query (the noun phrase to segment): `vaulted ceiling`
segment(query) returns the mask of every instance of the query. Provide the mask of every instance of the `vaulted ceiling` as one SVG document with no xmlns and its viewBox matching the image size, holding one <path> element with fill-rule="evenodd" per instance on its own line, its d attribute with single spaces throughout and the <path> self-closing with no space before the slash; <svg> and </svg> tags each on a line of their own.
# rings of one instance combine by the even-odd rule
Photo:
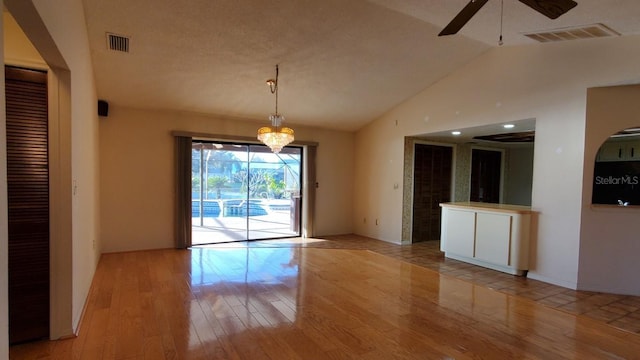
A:
<svg viewBox="0 0 640 360">
<path fill-rule="evenodd" d="M 355 130 L 441 79 L 497 44 L 501 22 L 501 0 L 490 0 L 457 36 L 437 37 L 438 33 L 470 0 L 188 0 L 83 0 L 99 97 L 115 104 L 139 108 L 179 110 L 265 121 L 274 110 L 274 98 L 265 84 L 266 80 L 275 76 L 275 64 L 280 66 L 279 109 L 289 125 L 301 124 L 334 129 Z M 516 0 L 504 0 L 503 24 L 504 46 L 524 46 L 537 43 L 521 33 L 597 23 L 601 23 L 623 35 L 640 34 L 640 2 L 636 0 L 577 0 L 578 6 L 556 20 L 550 20 Z M 130 37 L 129 53 L 108 50 L 106 32 Z"/>
</svg>

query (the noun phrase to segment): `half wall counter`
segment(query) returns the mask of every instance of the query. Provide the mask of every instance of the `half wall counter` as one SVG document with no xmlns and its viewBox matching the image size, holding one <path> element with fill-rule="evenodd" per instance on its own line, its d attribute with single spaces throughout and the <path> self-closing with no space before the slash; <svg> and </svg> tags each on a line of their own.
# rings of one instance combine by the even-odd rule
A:
<svg viewBox="0 0 640 360">
<path fill-rule="evenodd" d="M 441 235 L 441 249 L 446 257 L 458 260 L 520 276 L 526 275 L 529 268 L 529 248 L 532 212 L 530 207 L 515 205 L 469 202 L 440 203 L 442 210 Z"/>
</svg>

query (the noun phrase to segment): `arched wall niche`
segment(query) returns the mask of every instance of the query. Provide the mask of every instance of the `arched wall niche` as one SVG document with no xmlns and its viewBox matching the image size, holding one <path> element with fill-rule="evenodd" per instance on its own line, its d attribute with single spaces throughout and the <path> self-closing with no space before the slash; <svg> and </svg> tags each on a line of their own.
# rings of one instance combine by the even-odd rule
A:
<svg viewBox="0 0 640 360">
<path fill-rule="evenodd" d="M 640 126 L 624 129 L 613 134 L 602 143 L 595 157 L 592 196 L 592 204 L 627 206 L 640 206 Z"/>
</svg>

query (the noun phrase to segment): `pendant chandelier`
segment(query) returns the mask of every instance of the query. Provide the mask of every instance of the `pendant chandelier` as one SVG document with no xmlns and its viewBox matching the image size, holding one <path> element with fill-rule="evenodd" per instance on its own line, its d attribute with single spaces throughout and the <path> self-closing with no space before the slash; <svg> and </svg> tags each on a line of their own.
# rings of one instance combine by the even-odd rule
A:
<svg viewBox="0 0 640 360">
<path fill-rule="evenodd" d="M 271 149 L 273 153 L 279 153 L 283 148 L 294 140 L 294 130 L 288 127 L 282 127 L 281 124 L 285 117 L 278 113 L 278 74 L 279 72 L 278 65 L 276 65 L 276 76 L 275 80 L 271 79 L 266 81 L 269 86 L 271 93 L 275 95 L 275 113 L 269 116 L 269 120 L 271 121 L 271 126 L 262 127 L 258 130 L 257 139 L 259 140 Z"/>
</svg>

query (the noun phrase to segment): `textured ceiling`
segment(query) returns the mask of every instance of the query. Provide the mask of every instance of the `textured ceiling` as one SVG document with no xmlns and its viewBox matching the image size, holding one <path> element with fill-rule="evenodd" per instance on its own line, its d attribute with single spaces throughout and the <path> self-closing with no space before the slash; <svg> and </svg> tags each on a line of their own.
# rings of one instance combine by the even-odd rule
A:
<svg viewBox="0 0 640 360">
<path fill-rule="evenodd" d="M 85 9 L 99 97 L 115 104 L 140 108 L 181 110 L 265 121 L 274 108 L 274 99 L 264 81 L 275 76 L 275 63 L 280 65 L 280 110 L 289 125 L 302 124 L 334 129 L 355 130 L 442 78 L 496 44 L 499 30 L 500 1 L 491 0 L 458 35 L 438 38 L 437 34 L 469 0 L 237 0 L 83 0 Z M 636 0 L 601 1 L 597 0 L 578 0 L 579 6 L 557 20 L 551 21 L 515 0 L 504 0 L 504 22 L 505 46 L 530 43 L 520 32 L 602 22 L 623 34 L 640 34 L 640 2 Z M 106 31 L 131 37 L 130 53 L 126 54 L 107 50 Z"/>
</svg>

